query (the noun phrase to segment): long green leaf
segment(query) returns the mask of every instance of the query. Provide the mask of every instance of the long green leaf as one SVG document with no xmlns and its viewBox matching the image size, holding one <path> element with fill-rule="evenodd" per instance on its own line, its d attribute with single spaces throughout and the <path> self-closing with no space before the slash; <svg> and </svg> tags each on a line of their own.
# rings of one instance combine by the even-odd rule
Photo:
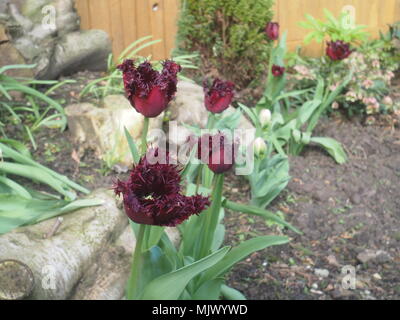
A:
<svg viewBox="0 0 400 320">
<path fill-rule="evenodd" d="M 337 163 L 342 164 L 346 162 L 347 158 L 345 151 L 343 149 L 342 145 L 337 141 L 331 138 L 325 137 L 312 137 L 310 141 L 319 144 L 326 149 L 327 152 L 334 158 Z"/>
<path fill-rule="evenodd" d="M 224 298 L 228 300 L 246 300 L 246 297 L 239 291 L 235 289 L 223 284 L 221 287 L 221 293 Z"/>
<path fill-rule="evenodd" d="M 2 151 L 4 157 L 8 157 L 19 163 L 24 164 L 30 165 L 41 169 L 49 174 L 72 188 L 83 193 L 88 194 L 91 192 L 89 190 L 81 186 L 64 176 L 40 164 L 29 157 L 14 150 L 3 143 L 0 142 L 0 148 Z"/>
<path fill-rule="evenodd" d="M 204 275 L 201 279 L 202 282 L 208 281 L 222 276 L 234 266 L 238 262 L 242 260 L 252 253 L 266 248 L 271 246 L 284 244 L 289 242 L 289 238 L 282 236 L 263 236 L 255 238 L 243 242 L 239 245 L 228 252 L 222 260 L 221 260 L 212 267 L 206 271 Z"/>
<path fill-rule="evenodd" d="M 161 276 L 151 281 L 145 288 L 141 299 L 146 300 L 177 300 L 182 293 L 189 282 L 191 280 L 199 274 L 217 263 L 226 255 L 229 250 L 229 247 L 225 247 L 202 259 L 175 271 Z"/>
<path fill-rule="evenodd" d="M 0 194 L 0 234 L 6 233 L 17 227 L 35 223 L 88 206 L 98 205 L 102 203 L 102 200 L 96 199 L 87 199 L 70 202 L 62 200 L 50 200 L 28 199 L 16 195 L 6 194 Z"/>
<path fill-rule="evenodd" d="M 28 165 L 13 163 L 2 161 L 0 164 L 0 172 L 21 176 L 47 185 L 66 197 L 67 198 L 73 200 L 76 198 L 76 194 L 63 183 L 52 176 L 46 172 L 38 168 Z"/>
<path fill-rule="evenodd" d="M 140 160 L 140 157 L 136 144 L 133 139 L 126 127 L 125 126 L 124 130 L 126 138 L 127 139 L 130 150 L 132 157 L 133 160 L 135 164 L 138 164 Z"/>
<path fill-rule="evenodd" d="M 299 234 L 301 234 L 301 233 L 298 229 L 282 219 L 278 216 L 267 210 L 256 207 L 243 204 L 235 203 L 228 200 L 224 200 L 222 204 L 224 208 L 235 211 L 254 215 L 262 217 L 273 221 L 282 225 Z"/>
</svg>

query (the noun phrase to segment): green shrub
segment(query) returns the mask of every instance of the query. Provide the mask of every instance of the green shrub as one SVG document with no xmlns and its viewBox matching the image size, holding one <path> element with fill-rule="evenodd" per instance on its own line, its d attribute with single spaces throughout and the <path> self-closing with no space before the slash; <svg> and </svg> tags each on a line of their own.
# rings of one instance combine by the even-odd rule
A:
<svg viewBox="0 0 400 320">
<path fill-rule="evenodd" d="M 265 26 L 273 17 L 272 7 L 274 0 L 259 0 L 255 1 L 241 0 L 201 0 L 182 0 L 181 13 L 178 35 L 178 50 L 193 52 L 197 51 L 201 58 L 202 69 L 208 71 L 217 71 L 218 75 L 234 82 L 240 88 L 256 85 L 260 83 L 263 75 L 268 66 L 268 62 L 271 45 L 267 40 L 264 31 Z"/>
</svg>

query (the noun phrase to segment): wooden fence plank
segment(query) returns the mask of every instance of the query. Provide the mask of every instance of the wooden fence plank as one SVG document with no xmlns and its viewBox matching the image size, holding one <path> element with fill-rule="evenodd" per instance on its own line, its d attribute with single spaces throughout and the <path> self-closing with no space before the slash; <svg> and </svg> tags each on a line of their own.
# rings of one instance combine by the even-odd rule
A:
<svg viewBox="0 0 400 320">
<path fill-rule="evenodd" d="M 90 21 L 89 8 L 88 0 L 76 0 L 75 3 L 75 7 L 80 16 L 80 25 L 82 29 L 87 30 L 85 29 L 90 29 L 91 25 Z"/>
<path fill-rule="evenodd" d="M 89 3 L 89 11 L 91 28 L 104 30 L 110 34 L 111 32 L 109 6 L 109 0 L 89 0 L 88 5 Z"/>
<path fill-rule="evenodd" d="M 121 7 L 121 0 L 111 0 L 107 3 L 109 4 L 110 22 L 111 37 L 113 46 L 113 52 L 117 55 L 123 51 L 125 47 L 124 38 L 124 32 L 126 31 L 124 28 Z M 114 57 L 115 60 L 118 57 Z"/>
<path fill-rule="evenodd" d="M 136 4 L 136 21 L 137 39 L 144 37 L 144 36 L 153 35 L 150 22 L 149 1 L 150 0 L 135 0 Z M 139 53 L 144 56 L 152 55 L 152 48 L 146 47 L 148 48 L 146 48 Z"/>
<path fill-rule="evenodd" d="M 119 55 L 124 48 L 134 41 L 145 36 L 152 35 L 154 39 L 161 39 L 163 42 L 143 50 L 139 53 L 144 56 L 152 55 L 154 59 L 164 59 L 169 58 L 174 47 L 179 11 L 180 0 L 76 0 L 76 7 L 81 17 L 81 29 L 102 29 L 109 33 L 113 41 L 114 55 Z M 325 44 L 312 43 L 305 47 L 303 41 L 304 37 L 309 31 L 299 26 L 298 23 L 305 20 L 304 16 L 307 12 L 316 18 L 323 19 L 323 8 L 327 8 L 336 16 L 342 11 L 344 6 L 354 6 L 356 23 L 366 25 L 373 36 L 379 36 L 379 30 L 387 31 L 387 24 L 400 20 L 400 0 L 303 0 L 276 0 L 274 7 L 274 19 L 280 23 L 282 32 L 288 29 L 288 48 L 292 50 L 301 45 L 305 54 L 315 56 L 319 55 L 323 52 Z"/>
<path fill-rule="evenodd" d="M 124 49 L 134 42 L 138 38 L 137 34 L 136 21 L 137 12 L 136 11 L 136 5 L 134 0 L 121 0 L 121 11 L 123 30 L 123 37 Z"/>
<path fill-rule="evenodd" d="M 173 49 L 175 45 L 175 36 L 177 31 L 178 15 L 179 4 L 179 0 L 164 0 L 164 11 L 163 9 L 165 26 L 164 28 L 165 50 L 165 57 L 170 57 Z"/>
<path fill-rule="evenodd" d="M 148 9 L 150 13 L 150 21 L 152 34 L 154 38 L 158 40 L 163 40 L 161 42 L 156 44 L 152 46 L 152 52 L 153 54 L 152 59 L 160 60 L 166 58 L 166 51 L 164 29 L 164 12 L 163 14 L 165 1 L 160 1 L 152 0 L 148 2 Z"/>
</svg>

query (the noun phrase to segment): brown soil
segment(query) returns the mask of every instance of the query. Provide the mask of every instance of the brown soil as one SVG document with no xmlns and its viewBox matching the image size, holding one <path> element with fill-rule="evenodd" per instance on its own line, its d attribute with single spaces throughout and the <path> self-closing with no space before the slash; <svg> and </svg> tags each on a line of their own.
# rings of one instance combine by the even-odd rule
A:
<svg viewBox="0 0 400 320">
<path fill-rule="evenodd" d="M 290 158 L 290 173 L 292 177 L 287 189 L 275 200 L 269 209 L 283 212 L 287 220 L 304 233 L 300 236 L 289 231 L 282 232 L 293 238 L 288 245 L 268 249 L 254 254 L 250 258 L 236 266 L 229 278 L 229 283 L 244 292 L 249 299 L 400 299 L 400 293 L 400 157 L 400 132 L 387 130 L 381 127 L 365 127 L 357 123 L 344 122 L 336 123 L 331 120 L 324 120 L 315 134 L 332 137 L 342 142 L 347 151 L 349 158 L 345 165 L 338 165 L 326 154 L 318 148 L 309 147 L 301 156 Z M 247 216 L 229 213 L 226 220 L 228 233 L 227 244 L 234 242 L 240 237 L 245 238 L 251 235 L 282 233 L 278 227 L 269 227 L 260 219 L 251 219 Z M 229 182 L 230 191 L 227 196 L 238 201 L 245 202 L 249 199 L 249 190 L 243 178 L 232 176 Z M 356 290 L 344 290 L 341 285 L 342 281 L 342 266 L 353 265 L 356 269 Z M 356 257 L 368 249 L 379 254 L 364 264 Z M 330 275 L 324 278 L 315 274 L 315 269 L 327 269 Z"/>
</svg>

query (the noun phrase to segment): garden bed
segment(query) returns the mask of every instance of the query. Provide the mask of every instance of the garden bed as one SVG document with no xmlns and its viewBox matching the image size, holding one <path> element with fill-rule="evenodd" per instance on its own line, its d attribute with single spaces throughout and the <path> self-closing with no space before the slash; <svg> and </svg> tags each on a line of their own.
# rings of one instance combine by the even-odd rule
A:
<svg viewBox="0 0 400 320">
<path fill-rule="evenodd" d="M 302 237 L 292 233 L 293 239 L 288 245 L 272 248 L 263 252 L 256 253 L 244 262 L 240 263 L 231 273 L 230 284 L 244 292 L 249 299 L 322 299 L 355 298 L 400 299 L 400 249 L 400 201 L 399 197 L 400 179 L 400 133 L 380 127 L 365 127 L 356 122 L 344 122 L 339 124 L 335 121 L 330 120 L 321 122 L 318 132 L 334 137 L 343 143 L 348 153 L 349 159 L 344 165 L 339 166 L 319 149 L 308 148 L 301 156 L 290 158 L 292 179 L 287 188 L 273 203 L 270 209 L 283 211 L 289 222 L 303 231 Z M 239 220 L 236 214 L 232 213 L 226 219 L 228 234 L 227 243 L 235 242 L 239 238 L 255 233 L 260 234 L 271 233 L 270 228 L 261 220 L 250 221 L 244 214 Z M 247 184 L 239 178 L 232 175 L 230 181 L 230 194 L 225 196 L 244 202 L 249 201 Z M 357 289 L 353 291 L 341 289 L 341 270 L 346 264 L 356 267 Z"/>
<path fill-rule="evenodd" d="M 250 299 L 339 299 L 343 298 L 378 299 L 400 299 L 400 249 L 400 200 L 398 196 L 400 187 L 400 133 L 382 122 L 381 126 L 364 126 L 359 118 L 350 121 L 340 117 L 322 120 L 316 130 L 322 136 L 330 136 L 343 143 L 349 158 L 345 165 L 338 165 L 321 149 L 308 147 L 302 155 L 290 159 L 290 173 L 292 177 L 288 187 L 273 203 L 269 209 L 282 212 L 287 220 L 303 232 L 302 237 L 289 232 L 293 240 L 288 245 L 276 247 L 256 253 L 233 269 L 229 277 L 229 284 L 240 290 Z M 36 136 L 37 150 L 33 153 L 36 160 L 92 189 L 100 187 L 110 188 L 117 177 L 126 178 L 118 166 L 113 169 L 107 168 L 90 150 L 78 156 L 79 147 L 68 140 L 69 133 L 57 130 L 43 129 Z M 229 212 L 225 218 L 227 229 L 226 244 L 235 244 L 253 234 L 262 235 L 281 232 L 277 225 L 268 226 L 263 220 Z M 78 94 L 88 80 L 96 78 L 98 74 L 85 72 L 72 76 L 78 83 L 66 85 L 57 91 L 55 98 L 65 100 L 65 105 L 78 102 Z M 225 194 L 229 199 L 246 204 L 250 199 L 248 183 L 241 177 L 230 174 L 226 180 L 229 192 Z M 356 266 L 356 290 L 345 290 L 341 288 L 342 267 L 346 265 Z"/>
</svg>

